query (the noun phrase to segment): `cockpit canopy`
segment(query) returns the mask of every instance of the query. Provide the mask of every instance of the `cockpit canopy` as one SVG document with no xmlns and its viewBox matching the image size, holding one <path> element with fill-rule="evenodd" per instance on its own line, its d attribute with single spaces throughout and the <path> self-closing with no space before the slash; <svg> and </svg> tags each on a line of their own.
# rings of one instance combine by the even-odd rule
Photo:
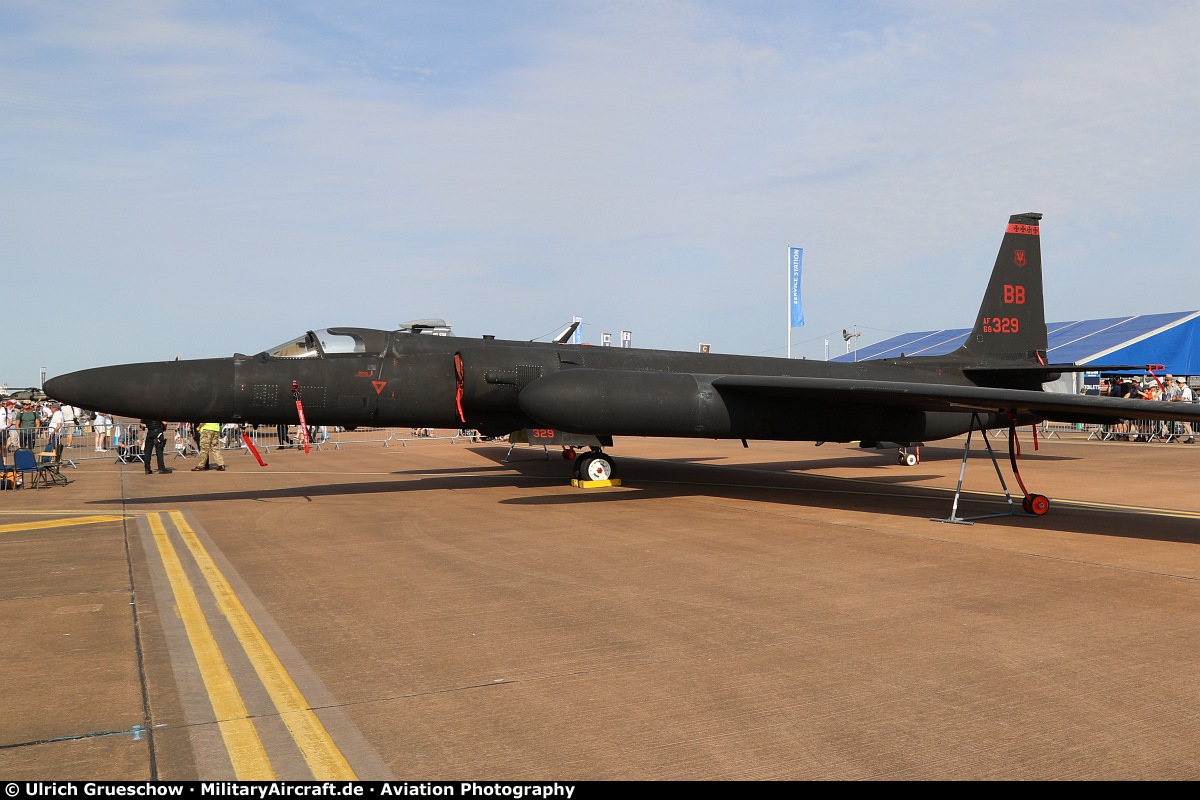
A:
<svg viewBox="0 0 1200 800">
<path fill-rule="evenodd" d="M 265 355 L 276 358 L 312 358 L 342 354 L 382 354 L 386 349 L 388 333 L 380 330 L 355 328 L 328 328 L 315 331 L 310 331 L 301 336 L 265 351 Z"/>
</svg>

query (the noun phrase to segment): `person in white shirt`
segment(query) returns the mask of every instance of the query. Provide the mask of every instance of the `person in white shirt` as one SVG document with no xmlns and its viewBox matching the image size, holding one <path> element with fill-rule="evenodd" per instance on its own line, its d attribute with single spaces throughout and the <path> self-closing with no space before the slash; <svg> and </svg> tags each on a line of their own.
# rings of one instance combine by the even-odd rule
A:
<svg viewBox="0 0 1200 800">
<path fill-rule="evenodd" d="M 12 426 L 12 418 L 10 414 L 11 400 L 0 404 L 0 453 L 6 452 L 8 447 L 9 439 L 9 431 Z"/>
<path fill-rule="evenodd" d="M 1176 389 L 1169 398 L 1169 402 L 1193 402 L 1194 398 L 1193 393 L 1183 377 L 1176 380 Z M 1181 423 L 1184 432 L 1187 436 L 1183 443 L 1194 443 L 1194 435 L 1191 423 L 1186 421 Z"/>
<path fill-rule="evenodd" d="M 101 412 L 97 412 L 93 422 L 93 429 L 95 433 L 95 452 L 107 452 L 109 444 L 109 438 L 112 427 L 112 419 L 108 414 Z"/>
<path fill-rule="evenodd" d="M 64 404 L 61 407 L 63 418 L 63 430 L 60 438 L 68 448 L 72 445 L 73 439 L 78 423 L 79 410 L 69 405 Z"/>
<path fill-rule="evenodd" d="M 47 424 L 47 449 L 57 451 L 59 445 L 60 435 L 62 434 L 64 425 L 64 415 L 61 407 L 56 407 L 52 411 Z"/>
</svg>

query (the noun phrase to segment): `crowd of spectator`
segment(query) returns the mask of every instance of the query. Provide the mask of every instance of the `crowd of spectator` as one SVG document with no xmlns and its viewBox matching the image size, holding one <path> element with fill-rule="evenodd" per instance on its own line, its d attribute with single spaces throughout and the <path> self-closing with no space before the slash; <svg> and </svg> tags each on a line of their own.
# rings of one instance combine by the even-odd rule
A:
<svg viewBox="0 0 1200 800">
<path fill-rule="evenodd" d="M 1101 394 L 1117 398 L 1172 402 L 1196 402 L 1196 398 L 1186 379 L 1168 374 L 1160 380 L 1156 377 L 1142 378 L 1128 376 L 1110 379 L 1108 383 L 1101 386 Z M 1124 441 L 1136 441 L 1145 442 L 1160 438 L 1166 441 L 1177 441 L 1190 444 L 1195 442 L 1193 428 L 1190 422 L 1175 423 L 1155 420 L 1119 420 L 1108 427 L 1109 438 Z"/>
<path fill-rule="evenodd" d="M 108 413 L 87 411 L 52 400 L 6 399 L 0 400 L 0 453 L 8 453 L 19 448 L 61 454 L 64 448 L 73 448 L 76 458 L 81 457 L 77 450 L 89 447 L 95 453 L 113 453 L 118 457 L 140 456 L 147 434 L 148 427 L 154 427 L 156 421 L 120 422 Z M 195 454 L 199 449 L 200 423 L 179 423 L 172 426 L 174 435 L 174 450 L 181 455 Z M 242 433 L 251 430 L 234 422 L 220 427 L 218 446 L 225 448 L 243 448 Z M 293 426 L 281 425 L 276 428 L 279 438 L 278 447 L 298 447 L 289 432 Z M 329 439 L 329 429 L 324 426 L 309 426 L 309 442 L 320 443 Z M 300 438 L 298 427 L 295 437 Z"/>
<path fill-rule="evenodd" d="M 94 434 L 97 451 L 107 451 L 109 438 L 113 432 L 114 423 L 111 416 L 99 414 L 94 415 L 69 405 L 50 400 L 43 401 L 6 399 L 0 405 L 0 450 L 7 451 L 21 448 L 33 450 L 44 440 L 47 449 L 57 449 L 61 447 L 74 445 L 76 437 L 84 438 L 90 433 Z"/>
</svg>

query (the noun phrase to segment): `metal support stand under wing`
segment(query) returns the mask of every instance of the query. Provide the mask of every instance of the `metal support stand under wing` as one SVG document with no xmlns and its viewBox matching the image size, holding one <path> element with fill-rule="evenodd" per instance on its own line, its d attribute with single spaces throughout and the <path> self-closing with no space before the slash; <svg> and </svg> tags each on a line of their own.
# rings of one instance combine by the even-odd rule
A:
<svg viewBox="0 0 1200 800">
<path fill-rule="evenodd" d="M 967 432 L 957 485 L 950 515 L 945 519 L 931 518 L 932 521 L 969 525 L 973 524 L 973 520 L 1004 516 L 1022 515 L 1039 516 L 1043 515 L 1049 510 L 1049 501 L 1044 496 L 1030 493 L 1026 491 L 1015 461 L 1015 422 L 1010 422 L 1009 433 L 1009 452 L 1011 465 L 1015 476 L 1023 492 L 1022 510 L 1018 511 L 1004 479 L 980 416 L 978 412 L 973 412 L 971 428 Z M 1004 493 L 1009 510 L 970 517 L 958 517 L 957 512 L 960 501 L 972 434 L 978 428 Z"/>
</svg>

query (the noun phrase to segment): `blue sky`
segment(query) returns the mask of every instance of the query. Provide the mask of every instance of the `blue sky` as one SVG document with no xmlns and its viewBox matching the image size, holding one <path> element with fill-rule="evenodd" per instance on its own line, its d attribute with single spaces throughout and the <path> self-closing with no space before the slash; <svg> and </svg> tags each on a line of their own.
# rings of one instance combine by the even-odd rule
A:
<svg viewBox="0 0 1200 800">
<path fill-rule="evenodd" d="M 792 355 L 815 358 L 844 351 L 839 331 L 857 325 L 864 345 L 902 331 L 970 325 L 1009 214 L 1042 211 L 1048 317 L 1059 320 L 1200 308 L 1200 4 L 1193 2 L 1052 2 L 1026 6 L 965 0 L 896 2 L 598 1 L 403 2 L 0 0 L 0 249 L 8 330 L 0 375 L 11 387 L 35 385 L 43 365 L 50 375 L 103 364 L 254 353 L 313 328 L 343 325 L 386 328 L 416 317 L 444 317 L 459 335 L 530 339 L 554 332 L 579 314 L 587 341 L 631 329 L 635 346 L 775 355 L 787 353 L 787 247 L 804 246 L 804 327 L 792 330 Z"/>
</svg>

